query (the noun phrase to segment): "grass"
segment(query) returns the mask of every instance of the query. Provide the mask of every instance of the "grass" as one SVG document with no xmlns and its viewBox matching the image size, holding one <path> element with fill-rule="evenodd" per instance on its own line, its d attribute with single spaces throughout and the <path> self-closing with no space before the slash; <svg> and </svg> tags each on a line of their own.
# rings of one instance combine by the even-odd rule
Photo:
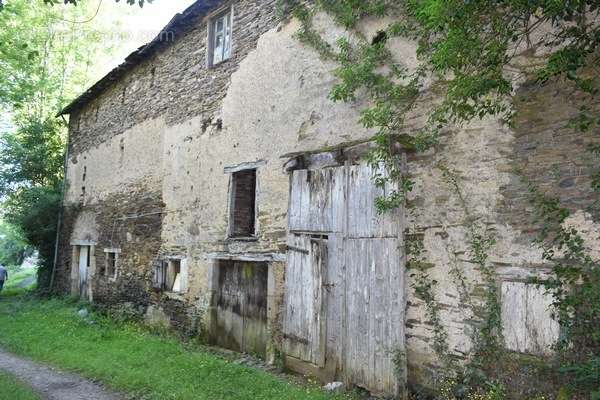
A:
<svg viewBox="0 0 600 400">
<path fill-rule="evenodd" d="M 38 400 L 41 398 L 35 394 L 31 389 L 27 387 L 22 383 L 13 377 L 9 375 L 0 372 L 0 400 Z"/>
<path fill-rule="evenodd" d="M 0 296 L 15 296 L 27 291 L 34 289 L 36 285 L 36 281 L 24 287 L 21 287 L 22 282 L 28 279 L 36 276 L 37 272 L 37 268 L 32 268 L 30 269 L 25 269 L 15 272 L 9 272 L 9 279 L 5 282 L 4 289 L 0 292 Z"/>
<path fill-rule="evenodd" d="M 261 370 L 244 366 L 212 354 L 201 347 L 182 343 L 174 338 L 153 335 L 143 328 L 134 324 L 120 325 L 103 317 L 91 315 L 91 320 L 84 320 L 77 315 L 77 305 L 64 300 L 41 300 L 28 296 L 0 297 L 0 345 L 9 351 L 79 373 L 84 376 L 100 380 L 112 388 L 132 394 L 137 399 L 171 399 L 218 400 L 222 399 L 317 400 L 347 399 L 351 396 L 347 394 L 332 395 L 324 393 L 319 387 L 298 386 Z"/>
</svg>

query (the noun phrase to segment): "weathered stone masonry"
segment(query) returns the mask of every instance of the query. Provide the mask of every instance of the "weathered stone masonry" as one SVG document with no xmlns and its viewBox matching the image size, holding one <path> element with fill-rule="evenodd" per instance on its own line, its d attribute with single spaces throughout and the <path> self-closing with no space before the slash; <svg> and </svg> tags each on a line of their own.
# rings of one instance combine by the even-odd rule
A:
<svg viewBox="0 0 600 400">
<path fill-rule="evenodd" d="M 361 182 L 360 154 L 371 134 L 357 123 L 362 104 L 334 104 L 326 97 L 334 82 L 331 71 L 336 65 L 325 61 L 293 37 L 298 21 L 278 21 L 273 0 L 212 1 L 198 2 L 170 24 L 175 41 L 155 43 L 137 52 L 97 87 L 67 108 L 70 118 L 68 184 L 56 284 L 61 292 L 79 293 L 78 247 L 91 246 L 86 297 L 107 304 L 128 303 L 147 312 L 150 321 L 166 323 L 192 334 L 224 329 L 228 339 L 264 345 L 255 338 L 267 334 L 267 358 L 290 349 L 290 341 L 296 341 L 299 358 L 306 340 L 283 332 L 284 315 L 293 309 L 290 298 L 284 301 L 284 287 L 291 287 L 297 296 L 312 283 L 285 281 L 285 270 L 303 263 L 303 257 L 332 263 L 322 249 L 338 245 L 356 252 L 355 259 L 388 241 L 402 250 L 404 229 L 422 238 L 433 278 L 439 282 L 436 298 L 442 305 L 442 320 L 449 333 L 450 348 L 456 358 L 465 358 L 472 344 L 468 331 L 474 318 L 462 300 L 450 271 L 460 267 L 476 289 L 482 280 L 468 255 L 464 209 L 441 175 L 440 164 L 457 172 L 470 211 L 495 233 L 497 242 L 490 256 L 501 288 L 508 349 L 522 353 L 546 355 L 557 331 L 545 305 L 549 300 L 526 284 L 528 276 L 542 276 L 550 270 L 530 241 L 535 232 L 522 175 L 558 195 L 576 213 L 572 222 L 584 230 L 592 248 L 598 248 L 598 225 L 593 219 L 595 199 L 588 187 L 592 164 L 580 156 L 587 143 L 597 140 L 597 135 L 575 133 L 564 125 L 578 110 L 556 99 L 570 98 L 562 84 L 549 84 L 541 89 L 521 83 L 515 98 L 517 122 L 512 130 L 491 119 L 446 132 L 439 146 L 427 154 L 407 154 L 407 167 L 417 183 L 407 210 L 394 217 L 399 226 L 383 232 L 368 229 L 377 218 L 369 204 L 375 191 L 362 184 L 368 194 L 356 194 L 352 179 Z M 432 330 L 422 302 L 412 292 L 410 274 L 404 270 L 405 255 L 389 252 L 390 276 L 364 266 L 351 271 L 352 259 L 341 263 L 346 277 L 358 276 L 362 284 L 342 283 L 344 277 L 325 275 L 314 285 L 316 304 L 301 303 L 305 311 L 322 307 L 324 317 L 343 313 L 333 307 L 340 298 L 359 299 L 364 285 L 374 292 L 356 306 L 367 308 L 346 320 L 371 340 L 375 353 L 361 355 L 372 371 L 389 361 L 390 349 L 376 346 L 401 331 L 399 348 L 406 350 L 409 383 L 426 383 L 435 377 L 440 363 L 432 348 Z M 364 378 L 343 354 L 344 337 L 320 337 L 318 330 L 307 334 L 319 343 L 302 363 L 290 356 L 288 366 L 329 379 L 341 378 L 376 391 L 389 391 L 395 382 Z M 208 24 L 216 14 L 233 9 L 231 59 L 207 68 Z M 183 291 L 155 290 L 157 265 L 163 265 L 165 277 L 179 267 Z M 408 67 L 414 66 L 414 43 L 394 38 L 388 42 L 391 52 Z M 322 14 L 316 16 L 316 28 L 331 42 L 345 32 Z M 289 210 L 303 175 L 310 198 L 302 203 L 310 221 L 302 221 L 303 211 Z M 407 133 L 421 125 L 430 103 L 425 101 L 407 120 Z M 104 276 L 105 250 L 118 251 L 117 276 Z M 375 288 L 396 281 L 402 293 L 398 298 L 382 299 Z M 399 327 L 387 324 L 385 301 L 392 301 L 404 323 Z M 382 23 L 367 20 L 361 28 L 366 36 L 376 34 Z M 358 204 L 359 214 L 335 206 L 332 198 L 341 203 Z M 287 276 L 302 280 L 307 276 L 287 270 Z M 237 293 L 244 289 L 257 295 L 251 299 Z M 248 206 L 235 214 L 235 201 Z M 362 221 L 349 228 L 339 219 L 351 221 Z M 436 99 L 434 84 L 428 91 L 432 102 Z M 241 184 L 236 196 L 236 171 Z M 329 354 L 319 360 L 323 348 Z M 301 333 L 303 324 L 293 328 Z"/>
</svg>

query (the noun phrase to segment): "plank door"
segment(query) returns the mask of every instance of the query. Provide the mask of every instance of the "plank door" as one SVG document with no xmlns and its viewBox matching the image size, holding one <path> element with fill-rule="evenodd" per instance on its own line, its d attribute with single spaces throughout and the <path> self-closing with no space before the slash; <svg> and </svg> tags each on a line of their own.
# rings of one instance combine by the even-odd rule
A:
<svg viewBox="0 0 600 400">
<path fill-rule="evenodd" d="M 403 277 L 403 269 L 399 268 L 400 256 L 397 239 L 391 238 L 367 239 L 350 239 L 346 240 L 343 255 L 339 254 L 345 261 L 345 318 L 343 362 L 346 379 L 375 393 L 395 393 L 398 383 L 396 369 L 392 361 L 395 351 L 404 351 L 404 307 L 402 303 L 404 282 Z"/>
<path fill-rule="evenodd" d="M 327 267 L 327 239 L 321 236 L 317 237 L 306 234 L 291 234 L 288 239 L 288 256 L 284 302 L 285 306 L 283 327 L 284 351 L 286 355 L 321 367 L 325 366 L 325 346 L 326 342 L 325 328 L 324 278 Z"/>
<path fill-rule="evenodd" d="M 215 304 L 217 309 L 216 316 L 214 338 L 214 344 L 221 347 L 265 357 L 268 337 L 267 330 L 267 303 L 268 265 L 264 263 L 256 263 L 225 261 L 219 266 L 218 289 L 216 295 Z"/>
<path fill-rule="evenodd" d="M 393 186 L 377 187 L 373 182 L 373 170 L 365 164 L 318 170 L 299 170 L 292 173 L 289 212 L 288 259 L 285 282 L 284 351 L 286 355 L 323 367 L 325 372 L 335 371 L 337 378 L 379 394 L 396 394 L 405 385 L 405 377 L 396 375 L 397 369 L 392 362 L 395 352 L 404 352 L 405 272 L 402 250 L 402 209 L 379 215 L 376 209 L 376 198 L 391 193 Z M 327 237 L 326 243 L 316 251 L 310 238 Z"/>
<path fill-rule="evenodd" d="M 239 262 L 239 266 L 242 277 L 242 286 L 244 298 L 242 302 L 243 310 L 242 351 L 251 354 L 258 355 L 264 358 L 266 354 L 268 336 L 267 323 L 267 307 L 268 265 L 265 263 L 259 263 Z"/>
<path fill-rule="evenodd" d="M 80 246 L 79 249 L 79 295 L 83 298 L 87 298 L 88 276 L 88 271 L 90 263 L 90 246 Z"/>
</svg>

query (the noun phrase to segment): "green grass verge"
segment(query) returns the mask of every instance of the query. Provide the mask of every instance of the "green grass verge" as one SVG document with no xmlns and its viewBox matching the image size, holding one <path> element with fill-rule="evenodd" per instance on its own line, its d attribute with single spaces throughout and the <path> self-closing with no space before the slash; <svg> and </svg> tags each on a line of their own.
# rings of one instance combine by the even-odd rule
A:
<svg viewBox="0 0 600 400">
<path fill-rule="evenodd" d="M 33 392 L 30 388 L 26 386 L 21 382 L 9 375 L 0 372 L 0 400 L 38 400 L 41 398 Z"/>
<path fill-rule="evenodd" d="M 98 379 L 113 388 L 133 394 L 135 398 L 154 399 L 208 400 L 233 399 L 305 400 L 346 399 L 352 396 L 347 394 L 330 395 L 323 392 L 317 387 L 298 386 L 266 372 L 241 365 L 205 351 L 199 346 L 185 345 L 173 338 L 153 335 L 141 327 L 134 325 L 120 325 L 99 316 L 93 316 L 90 323 L 78 317 L 76 305 L 60 300 L 41 300 L 19 296 L 0 299 L 0 345 L 9 351 L 73 371 L 90 378 Z"/>
<path fill-rule="evenodd" d="M 9 279 L 5 283 L 4 288 L 2 292 L 0 292 L 0 297 L 5 296 L 3 297 L 15 296 L 34 289 L 36 286 L 36 281 L 37 269 L 26 269 L 18 272 L 10 273 L 9 271 Z M 23 286 L 23 282 L 28 280 L 32 282 L 28 284 Z"/>
</svg>

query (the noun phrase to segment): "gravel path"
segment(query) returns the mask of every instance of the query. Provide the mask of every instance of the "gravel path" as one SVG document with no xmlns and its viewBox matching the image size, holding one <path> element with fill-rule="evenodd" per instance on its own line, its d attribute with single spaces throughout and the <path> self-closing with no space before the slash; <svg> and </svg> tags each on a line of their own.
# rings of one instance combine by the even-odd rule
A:
<svg viewBox="0 0 600 400">
<path fill-rule="evenodd" d="M 16 377 L 31 387 L 45 399 L 50 400 L 124 400 L 126 397 L 108 391 L 99 385 L 76 375 L 61 372 L 34 362 L 14 356 L 1 350 L 0 351 L 0 369 Z"/>
<path fill-rule="evenodd" d="M 21 281 L 17 286 L 19 288 L 25 288 L 31 285 L 36 282 L 37 278 L 35 276 L 31 276 Z"/>
</svg>

